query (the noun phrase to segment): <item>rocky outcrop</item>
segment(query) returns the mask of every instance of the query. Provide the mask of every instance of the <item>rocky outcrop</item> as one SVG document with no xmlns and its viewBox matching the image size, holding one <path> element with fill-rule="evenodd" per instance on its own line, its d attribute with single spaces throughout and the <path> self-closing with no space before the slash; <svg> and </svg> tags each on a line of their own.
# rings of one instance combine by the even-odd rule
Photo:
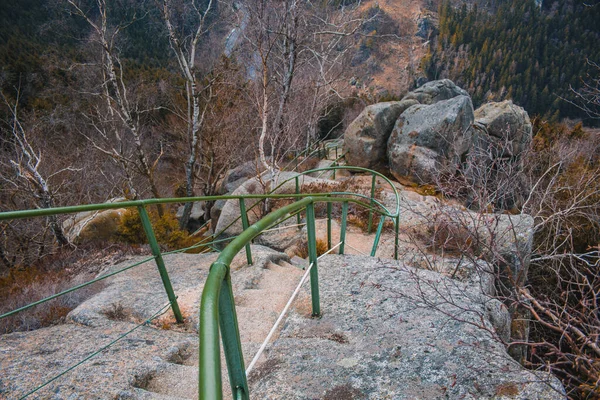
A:
<svg viewBox="0 0 600 400">
<path fill-rule="evenodd" d="M 401 181 L 407 180 L 423 184 L 434 183 L 440 172 L 453 173 L 458 169 L 472 142 L 471 126 L 474 120 L 472 103 L 468 96 L 460 95 L 447 100 L 443 100 L 431 105 L 415 105 L 406 110 L 397 121 L 388 142 L 388 156 L 390 167 L 390 172 Z"/>
<path fill-rule="evenodd" d="M 219 190 L 220 193 L 231 193 L 234 191 L 250 178 L 256 176 L 265 171 L 265 166 L 257 160 L 251 160 L 237 166 L 237 167 L 230 169 L 225 175 L 220 185 Z"/>
<path fill-rule="evenodd" d="M 417 101 L 421 104 L 432 104 L 459 96 L 468 96 L 468 93 L 463 89 L 457 86 L 450 79 L 445 79 L 428 82 L 413 91 L 408 93 L 403 99 L 404 100 L 412 99 Z"/>
<path fill-rule="evenodd" d="M 496 158 L 502 158 L 514 160 L 519 159 L 521 154 L 530 147 L 532 139 L 532 125 L 526 111 L 521 107 L 515 105 L 509 100 L 501 102 L 495 102 L 484 104 L 474 112 L 475 124 L 476 130 L 475 135 L 481 146 L 493 148 Z"/>
<path fill-rule="evenodd" d="M 417 31 L 415 35 L 423 39 L 428 40 L 434 36 L 438 33 L 439 22 L 435 15 L 431 12 L 427 12 L 417 18 Z"/>
<path fill-rule="evenodd" d="M 91 211 L 78 213 L 64 221 L 63 228 L 70 243 L 79 244 L 92 240 L 105 240 L 114 239 L 121 219 L 126 210 L 123 207 L 118 209 L 114 209 L 99 211 Z M 117 203 L 127 200 L 123 198 L 116 198 L 107 202 L 110 203 Z"/>
<path fill-rule="evenodd" d="M 344 147 L 347 152 L 346 157 L 347 162 L 351 165 L 367 168 L 380 168 L 386 164 L 386 156 L 387 142 L 394 126 L 395 122 L 402 112 L 411 106 L 417 104 L 417 100 L 404 100 L 402 101 L 378 103 L 373 105 L 367 106 L 359 116 L 349 125 L 344 134 Z"/>
<path fill-rule="evenodd" d="M 243 228 L 240 217 L 240 205 L 238 200 L 227 200 L 224 204 L 217 223 L 215 227 L 215 233 L 219 234 L 219 238 L 224 238 L 236 236 L 242 232 Z M 300 186 L 312 184 L 320 184 L 324 187 L 323 191 L 334 190 L 338 182 L 325 179 L 321 179 L 299 174 L 295 172 L 280 171 L 278 174 L 275 186 L 274 193 L 283 194 L 295 193 L 296 188 L 294 178 L 295 176 L 299 176 L 299 182 Z M 272 183 L 269 174 L 265 174 L 259 178 L 252 178 L 248 180 L 232 193 L 233 196 L 249 194 L 262 194 L 271 192 Z M 250 225 L 258 221 L 263 214 L 261 205 L 251 208 L 259 199 L 247 199 L 244 200 L 248 216 L 248 220 Z"/>
<path fill-rule="evenodd" d="M 564 391 L 556 378 L 547 373 L 537 373 L 526 370 L 508 356 L 502 344 L 489 334 L 493 329 L 491 314 L 501 327 L 503 318 L 502 305 L 481 294 L 478 286 L 454 281 L 433 272 L 414 269 L 402 263 L 366 257 L 328 255 L 319 263 L 319 280 L 326 289 L 321 291 L 322 318 L 310 318 L 309 294 L 307 286 L 277 340 L 269 350 L 268 358 L 249 378 L 251 392 L 259 398 L 312 399 L 413 399 L 417 398 L 438 399 L 565 399 Z"/>
</svg>

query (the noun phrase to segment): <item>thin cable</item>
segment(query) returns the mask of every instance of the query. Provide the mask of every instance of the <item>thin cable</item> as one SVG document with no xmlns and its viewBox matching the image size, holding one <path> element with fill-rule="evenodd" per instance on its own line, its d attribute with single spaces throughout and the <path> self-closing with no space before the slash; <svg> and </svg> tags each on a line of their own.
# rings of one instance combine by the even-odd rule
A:
<svg viewBox="0 0 600 400">
<path fill-rule="evenodd" d="M 366 256 L 370 256 L 369 255 L 356 248 L 348 243 L 346 243 L 347 246 L 356 251 L 362 255 Z"/>
<path fill-rule="evenodd" d="M 142 326 L 146 325 L 156 318 L 165 313 L 170 307 L 170 303 L 168 303 L 164 306 L 152 316 L 108 344 L 88 356 L 79 362 L 73 365 L 36 388 L 18 399 L 21 400 L 35 393 L 46 386 L 87 361 L 99 354 L 113 345 L 133 332 Z"/>
</svg>

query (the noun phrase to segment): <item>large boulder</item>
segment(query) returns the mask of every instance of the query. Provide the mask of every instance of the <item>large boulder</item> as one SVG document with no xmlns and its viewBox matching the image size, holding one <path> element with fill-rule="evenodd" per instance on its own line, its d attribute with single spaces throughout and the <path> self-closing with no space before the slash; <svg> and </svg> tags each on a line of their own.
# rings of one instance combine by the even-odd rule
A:
<svg viewBox="0 0 600 400">
<path fill-rule="evenodd" d="M 302 175 L 295 172 L 282 171 L 278 171 L 277 175 L 276 182 L 272 182 L 270 174 L 264 174 L 259 178 L 252 178 L 248 180 L 230 195 L 234 196 L 270 193 L 283 194 L 295 193 L 296 187 L 294 177 L 298 176 L 300 190 L 304 192 L 316 188 L 323 192 L 333 191 L 338 187 L 339 182 L 326 179 L 314 178 L 306 175 Z M 222 239 L 239 235 L 243 230 L 242 222 L 239 218 L 241 214 L 240 209 L 240 202 L 236 199 L 226 200 L 223 206 L 219 217 L 214 229 L 218 239 Z M 258 204 L 254 207 L 251 207 L 256 203 L 261 201 L 258 199 L 245 199 L 244 202 L 247 212 L 249 224 L 251 225 L 258 221 L 263 215 L 263 204 Z M 219 243 L 221 247 L 228 243 Z"/>
<path fill-rule="evenodd" d="M 82 212 L 75 214 L 63 222 L 63 228 L 67 237 L 71 243 L 80 244 L 93 240 L 109 240 L 116 236 L 119 224 L 126 209 L 120 208 L 118 209 L 113 209 L 97 211 Z M 107 203 L 117 203 L 127 200 L 123 198 L 116 198 L 108 201 Z"/>
<path fill-rule="evenodd" d="M 532 125 L 526 111 L 521 107 L 514 105 L 509 99 L 508 101 L 487 103 L 483 105 L 474 112 L 475 123 L 474 125 L 477 129 L 476 135 L 484 141 L 492 143 L 497 147 L 504 149 L 500 157 L 520 158 L 521 153 L 529 148 L 532 138 Z"/>
<path fill-rule="evenodd" d="M 400 181 L 408 181 L 423 184 L 436 183 L 436 177 L 442 172 L 454 173 L 459 167 L 462 160 L 472 143 L 471 125 L 474 119 L 472 100 L 467 96 L 462 95 L 447 100 L 443 100 L 432 105 L 415 105 L 406 110 L 399 118 L 388 141 L 388 156 L 391 173 Z"/>
<path fill-rule="evenodd" d="M 455 83 L 448 79 L 441 80 L 438 80 L 425 83 L 425 84 L 413 91 L 408 93 L 402 100 L 415 100 L 422 104 L 432 104 L 459 96 L 468 96 L 468 93 L 463 89 L 455 85 Z"/>
<path fill-rule="evenodd" d="M 487 203 L 492 204 L 496 210 L 518 208 L 528 191 L 526 181 L 522 178 L 523 160 L 523 155 L 531 145 L 532 137 L 532 126 L 527 113 L 523 108 L 515 105 L 510 101 L 485 104 L 475 111 L 474 115 L 473 146 L 465 162 L 465 172 L 472 182 L 474 190 L 467 203 L 470 207 L 482 207 Z M 478 194 L 483 193 L 482 189 L 489 193 L 495 193 L 494 198 L 483 199 L 484 204 L 478 204 Z"/>
<path fill-rule="evenodd" d="M 400 114 L 413 105 L 417 104 L 417 100 L 404 100 L 402 101 L 386 102 L 374 104 L 366 107 L 361 113 L 347 128 L 344 135 L 344 147 L 347 152 L 346 157 L 348 164 L 366 168 L 379 168 L 386 164 L 386 154 L 387 142 L 396 121 Z"/>
<path fill-rule="evenodd" d="M 220 185 L 219 190 L 220 193 L 231 193 L 244 183 L 250 177 L 256 176 L 265 171 L 265 166 L 258 160 L 250 160 L 231 169 L 226 173 Z"/>
</svg>

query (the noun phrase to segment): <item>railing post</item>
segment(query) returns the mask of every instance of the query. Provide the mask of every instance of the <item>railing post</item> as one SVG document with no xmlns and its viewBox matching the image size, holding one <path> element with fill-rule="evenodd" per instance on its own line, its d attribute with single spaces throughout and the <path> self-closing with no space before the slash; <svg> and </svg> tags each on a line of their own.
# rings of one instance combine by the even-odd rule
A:
<svg viewBox="0 0 600 400">
<path fill-rule="evenodd" d="M 243 230 L 245 231 L 249 226 L 248 218 L 245 205 L 245 202 L 243 198 L 239 198 L 239 205 L 242 222 Z M 245 247 L 246 255 L 248 264 L 251 265 L 253 264 L 250 243 L 248 243 Z"/>
<path fill-rule="evenodd" d="M 338 146 L 336 143 L 335 150 L 335 157 L 337 160 L 338 156 Z"/>
<path fill-rule="evenodd" d="M 396 217 L 395 224 L 395 237 L 394 252 L 394 256 L 395 260 L 398 260 L 399 242 L 399 225 L 400 219 L 399 212 Z"/>
<path fill-rule="evenodd" d="M 297 175 L 295 178 L 295 193 L 298 194 L 300 193 L 299 179 Z M 300 223 L 301 225 L 301 219 L 300 212 L 298 212 L 297 216 L 297 220 L 298 230 L 302 229 L 301 228 Z"/>
<path fill-rule="evenodd" d="M 332 206 L 332 205 L 331 201 L 330 203 L 329 201 L 327 204 L 327 240 L 328 250 L 330 250 L 332 246 L 331 229 Z"/>
<path fill-rule="evenodd" d="M 335 167 L 337 167 L 337 162 L 334 162 L 332 165 L 333 168 L 334 166 L 333 173 L 333 180 L 337 179 L 336 178 L 336 171 Z M 336 158 L 337 160 L 337 155 Z"/>
<path fill-rule="evenodd" d="M 312 315 L 316 317 L 321 315 L 320 314 L 319 285 L 318 280 L 318 270 L 317 259 L 316 242 L 315 219 L 314 206 L 312 202 L 306 206 L 308 242 L 309 264 L 313 264 L 310 273 L 312 308 Z"/>
<path fill-rule="evenodd" d="M 346 233 L 347 220 L 348 208 L 348 202 L 344 201 L 342 205 L 341 227 L 340 228 L 340 241 L 339 254 L 344 254 L 345 243 Z"/>
<path fill-rule="evenodd" d="M 371 253 L 371 257 L 375 257 L 376 252 L 380 239 L 385 220 L 385 216 L 381 215 L 373 245 Z"/>
<path fill-rule="evenodd" d="M 147 212 L 144 206 L 138 206 L 138 210 L 143 228 L 145 232 L 153 255 L 169 300 L 174 315 L 176 319 L 177 323 L 183 323 L 184 320 L 177 302 L 177 298 L 173 290 L 171 282 L 163 260 L 159 245 L 157 241 Z"/>
<path fill-rule="evenodd" d="M 374 203 L 375 188 L 376 182 L 376 175 L 374 174 L 373 173 L 372 177 L 370 206 L 373 207 Z M 374 210 L 370 209 L 369 212 L 367 233 L 370 234 L 372 229 L 373 211 Z"/>
<path fill-rule="evenodd" d="M 219 300 L 219 319 L 222 339 L 232 393 L 241 395 L 241 400 L 249 400 L 249 393 L 240 338 L 231 281 L 229 268 L 227 268 L 227 272 L 222 284 Z"/>
</svg>

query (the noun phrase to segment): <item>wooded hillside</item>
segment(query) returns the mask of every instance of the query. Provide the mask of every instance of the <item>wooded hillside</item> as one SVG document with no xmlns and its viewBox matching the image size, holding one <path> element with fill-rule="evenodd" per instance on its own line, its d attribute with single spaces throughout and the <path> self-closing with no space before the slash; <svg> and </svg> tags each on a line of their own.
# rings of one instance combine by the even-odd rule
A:
<svg viewBox="0 0 600 400">
<path fill-rule="evenodd" d="M 529 113 L 564 118 L 588 118 L 581 110 L 563 99 L 575 100 L 570 88 L 578 90 L 589 77 L 591 71 L 586 60 L 600 61 L 600 26 L 600 6 L 599 2 L 559 1 L 545 1 L 541 9 L 533 0 L 506 0 L 496 3 L 495 12 L 490 13 L 488 8 L 478 8 L 477 3 L 470 7 L 465 4 L 456 9 L 447 1 L 439 6 L 439 36 L 430 43 L 428 55 L 422 60 L 422 65 L 429 79 L 449 78 L 468 89 L 476 106 L 485 101 L 511 99 L 525 108 Z"/>
</svg>

